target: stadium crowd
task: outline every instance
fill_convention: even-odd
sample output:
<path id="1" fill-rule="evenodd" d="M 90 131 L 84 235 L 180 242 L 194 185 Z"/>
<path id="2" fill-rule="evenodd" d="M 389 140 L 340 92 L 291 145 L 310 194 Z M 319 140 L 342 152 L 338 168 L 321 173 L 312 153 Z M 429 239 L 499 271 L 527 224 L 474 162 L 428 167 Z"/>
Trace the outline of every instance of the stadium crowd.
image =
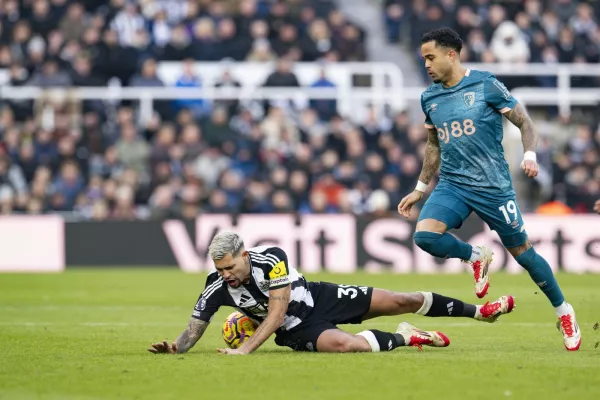
<path id="1" fill-rule="evenodd" d="M 419 161 L 412 153 L 422 141 L 421 129 L 408 136 L 408 118 L 402 114 L 389 135 L 382 137 L 382 122 L 373 117 L 362 126 L 349 126 L 329 101 L 313 102 L 311 108 L 296 112 L 288 108 L 264 107 L 266 115 L 255 114 L 256 107 L 230 102 L 177 101 L 156 103 L 157 114 L 140 127 L 134 103 L 114 105 L 92 100 L 78 105 L 39 98 L 35 101 L 3 101 L 0 120 L 3 153 L 0 159 L 0 200 L 2 212 L 63 212 L 94 220 L 175 217 L 191 218 L 200 212 L 366 212 L 375 204 L 392 209 L 400 194 L 399 186 L 413 187 Z M 115 78 L 128 87 L 163 86 L 156 73 L 156 62 L 174 60 L 241 60 L 268 61 L 280 58 L 287 60 L 265 81 L 265 86 L 298 86 L 297 78 L 289 70 L 289 62 L 322 60 L 364 60 L 363 31 L 349 21 L 328 1 L 191 1 L 165 0 L 130 2 L 39 0 L 21 2 L 6 0 L 0 8 L 0 67 L 8 69 L 8 86 L 101 86 Z M 185 86 L 201 78 L 185 67 L 178 85 Z M 238 85 L 233 76 L 225 76 L 219 85 Z M 314 85 L 329 86 L 326 76 Z M 48 117 L 47 106 L 54 110 Z"/>
<path id="2" fill-rule="evenodd" d="M 576 0 L 469 0 L 465 1 L 449 0 L 385 0 L 384 17 L 389 42 L 397 42 L 404 38 L 403 42 L 420 58 L 420 38 L 423 33 L 440 25 L 449 26 L 456 30 L 465 42 L 460 58 L 465 62 L 514 64 L 523 63 L 541 63 L 552 64 L 559 63 L 596 64 L 600 61 L 600 27 L 597 23 L 597 17 L 600 13 L 600 3 L 596 1 Z M 554 87 L 558 84 L 555 76 L 542 76 L 530 77 L 504 76 L 503 81 L 509 89 L 526 86 Z M 575 76 L 571 78 L 571 86 L 576 87 L 600 86 L 600 77 Z M 423 69 L 423 77 L 426 82 L 429 78 Z"/>
<path id="3" fill-rule="evenodd" d="M 96 220 L 182 217 L 191 218 L 202 212 L 263 213 L 326 213 L 345 212 L 374 215 L 393 213 L 400 198 L 413 189 L 419 175 L 426 138 L 422 124 L 412 125 L 409 116 L 403 112 L 390 119 L 371 111 L 362 124 L 353 124 L 337 113 L 334 101 L 314 101 L 304 110 L 273 103 L 189 100 L 155 102 L 156 114 L 141 124 L 135 103 L 90 101 L 79 103 L 42 98 L 34 100 L 0 100 L 0 213 L 64 213 L 74 218 Z M 144 0 L 136 1 L 4 0 L 0 6 L 0 68 L 7 70 L 9 86 L 34 85 L 42 87 L 101 86 L 118 79 L 122 85 L 135 87 L 164 86 L 156 72 L 156 62 L 171 60 L 184 61 L 178 86 L 197 86 L 201 79 L 192 72 L 189 60 L 280 60 L 264 86 L 298 86 L 298 80 L 289 67 L 295 61 L 365 60 L 364 32 L 345 18 L 330 0 L 251 1 L 215 1 Z M 563 158 L 548 161 L 567 204 L 577 211 L 591 211 L 593 193 L 599 193 L 600 168 L 592 164 L 599 151 L 600 133 L 582 126 L 569 142 Z M 220 86 L 239 86 L 239 81 L 225 70 Z M 325 75 L 313 86 L 332 86 Z M 581 185 L 593 176 L 597 184 Z"/>
<path id="4" fill-rule="evenodd" d="M 600 13 L 600 5 L 599 1 L 573 0 L 468 0 L 464 1 L 450 0 L 385 0 L 384 20 L 386 24 L 388 40 L 393 43 L 401 40 L 401 32 L 409 31 L 407 45 L 416 50 L 420 45 L 420 37 L 425 32 L 439 26 L 449 26 L 456 30 L 466 42 L 461 55 L 463 61 L 489 63 L 493 62 L 514 63 L 523 62 L 558 63 L 600 63 L 600 26 L 597 22 L 597 17 Z"/>

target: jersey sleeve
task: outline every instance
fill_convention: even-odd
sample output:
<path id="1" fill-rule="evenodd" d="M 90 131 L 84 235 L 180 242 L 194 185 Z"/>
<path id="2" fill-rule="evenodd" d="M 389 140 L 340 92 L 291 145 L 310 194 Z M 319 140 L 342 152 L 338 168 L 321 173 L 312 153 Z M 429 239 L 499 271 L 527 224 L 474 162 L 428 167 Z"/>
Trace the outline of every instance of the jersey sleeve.
<path id="1" fill-rule="evenodd" d="M 429 116 L 428 112 L 426 108 L 423 93 L 421 96 L 421 107 L 423 112 L 425 116 L 425 120 L 424 124 L 425 128 L 429 129 L 433 129 L 435 127 Z"/>
<path id="2" fill-rule="evenodd" d="M 205 288 L 199 297 L 193 310 L 192 317 L 203 321 L 210 322 L 213 316 L 218 310 L 222 304 L 223 279 L 215 272 L 208 275 L 207 278 Z"/>
<path id="3" fill-rule="evenodd" d="M 264 264 L 263 270 L 265 273 L 265 279 L 268 279 L 269 283 L 269 290 L 278 289 L 290 285 L 291 281 L 289 275 L 290 271 L 289 270 L 287 255 L 283 250 L 277 247 L 272 247 L 264 255 L 268 260 L 266 264 Z"/>
<path id="4" fill-rule="evenodd" d="M 493 76 L 489 76 L 484 83 L 484 95 L 487 103 L 496 110 L 503 114 L 513 109 L 518 104 L 517 100 L 513 97 L 503 83 L 498 80 Z"/>

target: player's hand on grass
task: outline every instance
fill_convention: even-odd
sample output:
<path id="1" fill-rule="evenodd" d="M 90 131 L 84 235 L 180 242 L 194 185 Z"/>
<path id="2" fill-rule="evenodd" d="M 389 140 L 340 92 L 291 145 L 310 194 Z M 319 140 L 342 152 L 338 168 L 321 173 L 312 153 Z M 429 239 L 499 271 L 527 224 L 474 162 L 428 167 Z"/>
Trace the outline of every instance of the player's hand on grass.
<path id="1" fill-rule="evenodd" d="M 412 206 L 421 200 L 423 196 L 423 192 L 418 190 L 414 190 L 414 191 L 403 198 L 398 205 L 398 213 L 406 218 L 410 217 Z"/>
<path id="2" fill-rule="evenodd" d="M 597 213 L 600 213 L 600 200 L 597 200 L 594 205 L 594 206 L 593 210 Z"/>
<path id="3" fill-rule="evenodd" d="M 175 342 L 173 342 L 170 346 L 166 340 L 161 343 L 156 343 L 152 344 L 152 348 L 148 348 L 147 350 L 155 354 L 176 354 L 177 352 L 177 347 Z"/>
<path id="4" fill-rule="evenodd" d="M 525 173 L 528 177 L 533 178 L 537 176 L 539 171 L 539 167 L 536 161 L 530 160 L 523 160 L 521 164 L 521 167 Z"/>
<path id="5" fill-rule="evenodd" d="M 248 354 L 248 353 L 239 349 L 235 349 L 225 348 L 226 349 L 217 348 L 217 351 L 222 354 L 231 355 L 244 355 Z"/>

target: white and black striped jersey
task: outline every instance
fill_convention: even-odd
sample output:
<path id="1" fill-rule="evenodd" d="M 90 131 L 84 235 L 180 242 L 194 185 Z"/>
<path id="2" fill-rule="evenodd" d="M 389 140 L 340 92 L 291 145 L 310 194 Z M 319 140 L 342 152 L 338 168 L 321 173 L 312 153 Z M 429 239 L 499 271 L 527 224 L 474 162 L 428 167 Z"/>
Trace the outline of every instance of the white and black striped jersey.
<path id="1" fill-rule="evenodd" d="M 205 321 L 210 321 L 215 312 L 222 306 L 230 306 L 245 314 L 259 323 L 265 319 L 268 313 L 269 290 L 277 289 L 291 285 L 291 294 L 287 312 L 281 329 L 288 330 L 298 325 L 311 313 L 314 306 L 314 301 L 305 279 L 295 268 L 289 265 L 286 253 L 279 247 L 262 246 L 248 249 L 251 272 L 250 281 L 235 289 L 228 285 L 215 269 L 208 273 L 205 288 L 198 299 L 193 312 L 192 317 Z"/>

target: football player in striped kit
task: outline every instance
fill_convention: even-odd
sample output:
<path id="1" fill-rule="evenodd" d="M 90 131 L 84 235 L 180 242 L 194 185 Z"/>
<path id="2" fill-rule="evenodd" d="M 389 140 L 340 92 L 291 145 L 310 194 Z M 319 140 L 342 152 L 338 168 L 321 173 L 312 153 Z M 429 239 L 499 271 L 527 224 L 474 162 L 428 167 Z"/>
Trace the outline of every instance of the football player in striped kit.
<path id="1" fill-rule="evenodd" d="M 222 306 L 230 306 L 245 314 L 259 324 L 255 333 L 239 349 L 217 349 L 223 354 L 249 354 L 256 350 L 275 333 L 275 344 L 289 347 L 297 351 L 340 352 L 368 352 L 389 351 L 402 346 L 420 346 L 447 347 L 450 342 L 449 337 L 438 331 L 423 331 L 405 322 L 400 323 L 396 332 L 387 332 L 371 329 L 354 334 L 339 329 L 336 325 L 349 324 L 359 324 L 366 320 L 382 316 L 392 316 L 410 313 L 431 317 L 461 317 L 494 323 L 500 315 L 510 313 L 514 307 L 514 297 L 504 296 L 497 300 L 480 305 L 467 304 L 460 300 L 429 292 L 400 293 L 366 286 L 337 284 L 326 282 L 308 282 L 289 262 L 286 254 L 281 248 L 266 246 L 246 249 L 241 237 L 235 233 L 225 231 L 216 235 L 210 244 L 209 253 L 216 267 L 208 274 L 205 288 L 198 299 L 187 327 L 171 345 L 166 341 L 153 344 L 149 351 L 155 353 L 184 353 L 194 346 L 206 330 L 215 312 Z"/>

